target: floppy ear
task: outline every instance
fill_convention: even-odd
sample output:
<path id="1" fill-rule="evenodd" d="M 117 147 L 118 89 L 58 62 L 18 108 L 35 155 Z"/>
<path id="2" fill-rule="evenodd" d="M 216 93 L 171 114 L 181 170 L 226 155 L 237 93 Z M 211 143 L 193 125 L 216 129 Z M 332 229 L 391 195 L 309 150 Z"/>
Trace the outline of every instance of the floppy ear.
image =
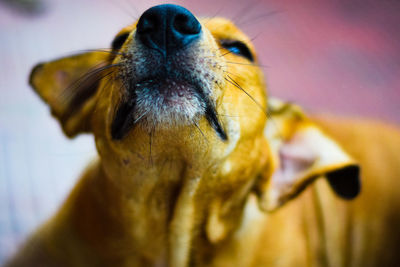
<path id="1" fill-rule="evenodd" d="M 50 106 L 52 114 L 58 119 L 66 135 L 72 137 L 81 132 L 90 132 L 90 126 L 89 119 L 95 103 L 94 99 L 100 80 L 105 74 L 105 67 L 109 59 L 110 53 L 100 52 L 89 52 L 71 56 L 52 61 L 39 64 L 34 67 L 30 76 L 30 84 L 43 100 Z"/>
<path id="2" fill-rule="evenodd" d="M 325 175 L 331 187 L 337 195 L 345 199 L 351 199 L 357 196 L 360 191 L 359 171 L 359 167 L 355 161 L 336 143 L 307 118 L 299 107 L 294 105 L 282 102 L 276 99 L 271 99 L 269 102 L 269 108 L 271 116 L 271 120 L 265 128 L 264 134 L 270 146 L 271 164 L 269 170 L 263 173 L 256 187 L 256 191 L 259 197 L 260 206 L 263 210 L 272 211 L 281 206 L 291 199 L 295 197 L 317 178 Z"/>

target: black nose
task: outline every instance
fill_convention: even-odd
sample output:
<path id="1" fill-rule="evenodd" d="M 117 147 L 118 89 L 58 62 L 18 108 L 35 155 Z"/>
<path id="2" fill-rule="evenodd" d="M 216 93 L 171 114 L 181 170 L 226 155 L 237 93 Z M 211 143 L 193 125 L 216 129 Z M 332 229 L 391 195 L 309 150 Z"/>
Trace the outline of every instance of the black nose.
<path id="1" fill-rule="evenodd" d="M 200 37 L 201 31 L 201 26 L 199 22 L 190 11 L 180 6 L 169 4 L 164 4 L 153 7 L 144 12 L 140 18 L 137 25 L 137 36 L 143 44 L 150 48 L 155 49 L 162 53 L 165 56 L 185 47 Z"/>

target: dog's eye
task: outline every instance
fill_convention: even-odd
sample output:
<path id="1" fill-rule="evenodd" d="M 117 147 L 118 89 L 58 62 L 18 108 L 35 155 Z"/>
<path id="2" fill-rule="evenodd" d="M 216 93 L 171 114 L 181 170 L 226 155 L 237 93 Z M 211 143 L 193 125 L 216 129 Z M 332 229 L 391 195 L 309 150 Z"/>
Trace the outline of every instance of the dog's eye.
<path id="1" fill-rule="evenodd" d="M 243 43 L 239 41 L 231 40 L 222 40 L 221 42 L 221 46 L 233 53 L 244 57 L 248 59 L 253 62 L 254 60 L 254 58 L 248 47 Z"/>
<path id="2" fill-rule="evenodd" d="M 122 46 L 128 37 L 129 36 L 129 32 L 116 36 L 114 40 L 113 39 L 111 46 L 113 51 L 114 50 L 119 50 Z"/>

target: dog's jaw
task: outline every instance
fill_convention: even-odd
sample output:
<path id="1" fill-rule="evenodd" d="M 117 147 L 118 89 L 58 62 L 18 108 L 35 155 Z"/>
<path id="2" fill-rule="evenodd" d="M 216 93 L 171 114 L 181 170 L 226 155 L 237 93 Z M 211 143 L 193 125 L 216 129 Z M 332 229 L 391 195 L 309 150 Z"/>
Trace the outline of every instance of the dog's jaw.
<path id="1" fill-rule="evenodd" d="M 168 78 L 163 81 L 155 81 L 151 80 L 136 85 L 135 89 L 136 101 L 136 111 L 138 123 L 141 116 L 148 127 L 173 127 L 173 125 L 187 125 L 198 121 L 199 116 L 203 115 L 206 107 L 205 103 L 201 99 L 193 85 L 185 81 L 180 81 Z"/>

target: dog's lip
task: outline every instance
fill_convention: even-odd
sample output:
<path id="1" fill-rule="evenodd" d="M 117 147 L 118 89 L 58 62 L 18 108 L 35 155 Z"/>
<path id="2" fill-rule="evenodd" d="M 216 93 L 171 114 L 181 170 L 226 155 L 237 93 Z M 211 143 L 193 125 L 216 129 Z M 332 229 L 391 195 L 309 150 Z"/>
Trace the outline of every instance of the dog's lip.
<path id="1" fill-rule="evenodd" d="M 158 90 L 163 97 L 163 101 L 162 104 L 168 107 L 176 106 L 180 106 L 184 107 L 187 102 L 195 98 L 203 102 L 205 106 L 208 101 L 200 86 L 185 79 L 157 77 L 155 76 L 150 76 L 137 81 L 132 81 L 127 89 L 127 97 L 123 98 L 126 100 L 121 101 L 115 112 L 111 127 L 111 135 L 113 139 L 120 140 L 139 122 L 142 117 L 138 117 L 135 110 L 137 105 L 137 97 L 141 90 L 147 89 L 154 90 Z"/>
<path id="2" fill-rule="evenodd" d="M 187 102 L 191 101 L 195 98 L 201 102 L 206 103 L 205 94 L 203 88 L 198 84 L 193 82 L 189 82 L 189 79 L 181 78 L 182 79 L 174 78 L 152 78 L 148 78 L 136 83 L 133 89 L 137 95 L 142 88 L 147 88 L 151 90 L 157 90 L 163 99 L 163 105 L 170 106 L 176 106 L 178 105 L 184 107 Z"/>
<path id="3" fill-rule="evenodd" d="M 197 91 L 203 91 L 200 85 L 192 82 L 187 81 L 187 79 L 167 78 L 160 78 L 150 77 L 152 78 L 147 78 L 135 83 L 133 90 L 139 90 L 143 87 L 154 87 L 152 88 L 158 87 L 158 89 L 161 93 L 165 93 L 168 97 L 175 93 L 180 97 L 186 96 L 188 98 L 192 98 Z"/>
<path id="4" fill-rule="evenodd" d="M 138 118 L 135 117 L 136 98 L 137 98 L 138 91 L 146 87 L 151 88 L 157 86 L 161 87 L 161 94 L 164 94 L 164 98 L 163 105 L 171 106 L 176 105 L 185 105 L 185 101 L 191 101 L 191 98 L 196 98 L 203 103 L 204 107 L 203 114 L 211 126 L 222 140 L 227 140 L 227 136 L 221 124 L 218 119 L 214 104 L 201 85 L 193 82 L 189 82 L 188 79 L 151 77 L 146 78 L 132 83 L 132 87 L 128 91 L 129 96 L 126 98 L 125 102 L 121 102 L 115 113 L 111 128 L 111 135 L 113 139 L 120 140 L 141 120 L 142 116 Z M 175 96 L 168 96 L 168 94 L 175 94 Z"/>

